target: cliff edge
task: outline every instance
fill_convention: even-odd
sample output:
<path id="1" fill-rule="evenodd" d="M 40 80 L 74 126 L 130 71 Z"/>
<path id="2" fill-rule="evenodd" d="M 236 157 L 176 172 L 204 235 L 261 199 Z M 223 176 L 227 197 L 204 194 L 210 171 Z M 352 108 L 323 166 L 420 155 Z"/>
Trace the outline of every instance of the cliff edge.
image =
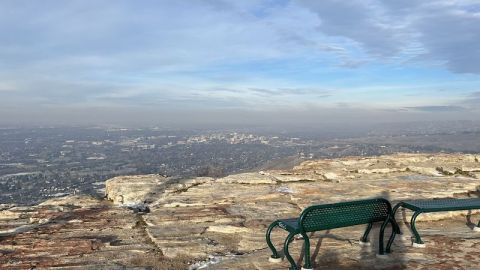
<path id="1" fill-rule="evenodd" d="M 269 252 L 264 239 L 265 228 L 275 219 L 296 216 L 308 205 L 374 197 L 386 197 L 394 202 L 403 199 L 461 197 L 478 197 L 480 170 L 480 155 L 446 154 L 399 154 L 379 157 L 353 157 L 306 161 L 291 170 L 278 170 L 232 175 L 222 178 L 198 178 L 178 180 L 155 175 L 117 177 L 106 181 L 106 201 L 88 197 L 72 196 L 48 201 L 35 207 L 19 207 L 4 205 L 0 207 L 0 269 L 26 269 L 48 267 L 55 269 L 121 269 L 125 267 L 135 269 L 198 269 L 205 267 L 209 269 L 287 269 L 287 262 L 277 265 L 268 263 Z M 317 269 L 407 269 L 435 269 L 440 265 L 446 269 L 458 267 L 473 269 L 480 264 L 479 234 L 471 231 L 465 223 L 465 212 L 449 212 L 438 214 L 420 216 L 418 226 L 428 246 L 420 251 L 411 247 L 409 238 L 396 239 L 390 259 L 381 261 L 375 257 L 376 247 L 360 247 L 357 243 L 365 226 L 316 233 L 313 237 L 312 251 Z M 301 241 L 295 241 L 292 248 L 298 259 Z M 279 244 L 285 235 L 279 231 L 273 237 Z M 408 219 L 409 212 L 397 216 L 399 221 Z M 479 213 L 473 213 L 472 220 L 480 218 Z"/>

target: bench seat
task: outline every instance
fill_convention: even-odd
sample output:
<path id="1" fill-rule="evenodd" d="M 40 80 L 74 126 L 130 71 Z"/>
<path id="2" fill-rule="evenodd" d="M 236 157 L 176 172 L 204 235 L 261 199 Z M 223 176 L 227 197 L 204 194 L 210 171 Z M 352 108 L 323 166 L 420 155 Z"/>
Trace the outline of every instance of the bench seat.
<path id="1" fill-rule="evenodd" d="M 394 216 L 396 214 L 397 210 L 401 207 L 411 210 L 414 212 L 410 222 L 410 228 L 415 238 L 413 245 L 415 247 L 424 247 L 425 245 L 421 238 L 421 237 L 416 228 L 416 220 L 419 215 L 423 213 L 454 211 L 471 210 L 480 209 L 480 198 L 476 198 L 458 199 L 446 198 L 448 199 L 440 199 L 408 200 L 399 202 L 393 209 Z M 479 232 L 480 221 L 477 226 L 473 229 Z M 401 233 L 399 229 L 396 233 Z"/>
<path id="2" fill-rule="evenodd" d="M 407 208 L 414 211 L 431 212 L 453 211 L 468 210 L 478 209 L 480 206 L 480 198 L 473 198 L 469 199 L 444 199 L 422 200 L 412 200 L 402 201 L 402 207 Z"/>
<path id="3" fill-rule="evenodd" d="M 299 268 L 294 260 L 289 253 L 288 245 L 294 240 L 294 235 L 300 235 L 303 240 L 304 254 L 304 267 L 301 269 L 311 269 L 312 263 L 310 260 L 310 241 L 307 233 L 324 230 L 358 225 L 363 224 L 368 224 L 364 234 L 359 240 L 363 243 L 367 243 L 370 230 L 372 229 L 373 223 L 382 222 L 379 234 L 379 255 L 385 255 L 384 253 L 390 253 L 390 243 L 394 241 L 395 232 L 399 229 L 393 216 L 392 207 L 388 200 L 381 198 L 375 199 L 371 199 L 310 206 L 303 210 L 298 218 L 279 219 L 273 222 L 267 229 L 266 238 L 267 243 L 273 254 L 270 258 L 270 261 L 275 262 L 281 261 L 282 257 L 271 242 L 271 233 L 274 228 L 279 227 L 289 233 L 284 242 L 283 250 L 283 254 L 291 264 L 290 270 L 298 270 Z M 384 230 L 389 223 L 393 228 L 389 238 L 386 251 L 384 248 Z"/>
<path id="4" fill-rule="evenodd" d="M 298 222 L 299 218 L 291 218 L 287 219 L 281 219 L 277 221 L 279 222 L 278 226 L 283 229 L 289 232 L 298 234 L 299 233 L 300 233 Z"/>

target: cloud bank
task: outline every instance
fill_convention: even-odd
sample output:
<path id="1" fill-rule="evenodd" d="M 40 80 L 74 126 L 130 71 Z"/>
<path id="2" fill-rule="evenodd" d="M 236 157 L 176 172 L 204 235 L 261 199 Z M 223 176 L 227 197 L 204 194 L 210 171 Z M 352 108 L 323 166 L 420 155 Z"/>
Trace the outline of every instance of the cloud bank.
<path id="1" fill-rule="evenodd" d="M 367 115 L 373 112 L 395 111 L 399 114 L 409 112 L 408 117 L 426 118 L 428 114 L 447 114 L 451 117 L 466 118 L 478 113 L 478 86 L 480 82 L 480 30 L 480 2 L 472 0 L 403 1 L 389 0 L 345 1 L 327 0 L 239 1 L 207 0 L 177 1 L 85 0 L 53 1 L 4 0 L 0 4 L 0 122 L 25 121 L 39 114 L 51 120 L 60 119 L 71 110 L 76 111 L 68 119 L 73 122 L 84 113 L 96 112 L 105 116 L 103 122 L 113 121 L 115 117 L 106 111 L 125 111 L 139 118 L 150 118 L 148 112 L 171 112 L 172 116 L 203 111 L 206 117 L 217 111 L 239 112 L 256 111 L 258 116 L 267 111 L 274 115 L 294 115 L 315 108 L 312 112 L 342 111 L 353 121 L 358 110 Z"/>

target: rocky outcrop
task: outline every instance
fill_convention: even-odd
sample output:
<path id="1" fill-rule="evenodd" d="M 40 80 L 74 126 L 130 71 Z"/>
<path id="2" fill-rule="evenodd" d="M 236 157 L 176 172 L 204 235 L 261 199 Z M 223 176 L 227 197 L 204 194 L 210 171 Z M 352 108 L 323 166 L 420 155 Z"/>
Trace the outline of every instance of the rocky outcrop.
<path id="1" fill-rule="evenodd" d="M 105 182 L 105 194 L 107 199 L 118 205 L 135 205 L 153 202 L 156 197 L 160 195 L 165 188 L 168 178 L 158 175 L 151 175 L 127 176 L 121 176 L 110 179 Z"/>
<path id="2" fill-rule="evenodd" d="M 383 196 L 391 200 L 478 196 L 480 166 L 479 157 L 472 155 L 439 154 L 435 155 L 415 154 L 400 154 L 379 157 L 355 157 L 306 161 L 291 170 L 266 171 L 233 175 L 222 178 L 199 178 L 175 180 L 155 175 L 118 177 L 108 180 L 106 186 L 106 197 L 117 206 L 147 204 L 151 212 L 140 215 L 123 208 L 114 207 L 107 202 L 79 197 L 54 200 L 33 208 L 23 209 L 5 206 L 0 213 L 0 228 L 16 228 L 20 225 L 37 226 L 28 228 L 23 233 L 15 232 L 4 235 L 0 243 L 0 268 L 12 269 L 13 264 L 27 248 L 16 243 L 35 230 L 44 230 L 40 235 L 37 231 L 29 236 L 42 245 L 42 235 L 60 233 L 54 241 L 66 241 L 67 235 L 76 239 L 101 241 L 93 247 L 82 249 L 83 259 L 68 254 L 60 256 L 50 263 L 42 261 L 43 265 L 58 265 L 59 261 L 76 263 L 85 260 L 92 264 L 96 255 L 105 264 L 104 254 L 117 249 L 115 265 L 133 265 L 126 257 L 134 255 L 149 256 L 154 252 L 161 261 L 156 264 L 161 268 L 171 264 L 170 269 L 187 269 L 187 261 L 196 260 L 189 268 L 193 270 L 208 264 L 211 269 L 285 269 L 288 264 L 275 265 L 267 264 L 268 252 L 264 238 L 265 229 L 274 219 L 297 216 L 305 207 L 314 204 Z M 373 267 L 387 269 L 436 269 L 440 260 L 446 265 L 451 261 L 467 269 L 474 269 L 478 263 L 478 238 L 465 224 L 465 219 L 459 211 L 434 215 L 420 216 L 418 225 L 427 243 L 427 249 L 420 251 L 412 249 L 407 241 L 398 240 L 394 245 L 395 253 L 391 260 L 379 261 L 375 257 L 374 246 L 369 250 L 356 245 L 364 227 L 359 226 L 314 234 L 313 239 L 321 245 L 312 247 L 317 266 L 327 269 L 369 269 Z M 285 235 L 278 231 L 274 236 L 275 242 L 280 243 Z M 398 220 L 408 219 L 408 210 L 404 216 L 399 212 Z M 293 250 L 299 249 L 302 241 L 295 241 Z M 474 214 L 472 219 L 477 221 L 480 215 Z"/>
<path id="3" fill-rule="evenodd" d="M 160 251 L 150 240 L 145 231 L 145 225 L 140 216 L 125 208 L 115 207 L 110 203 L 87 196 L 68 196 L 47 201 L 38 206 L 18 207 L 12 206 L 7 210 L 0 211 L 0 269 L 22 270 L 27 269 L 96 269 L 153 269 L 184 269 L 186 263 L 185 259 L 169 260 L 162 256 Z"/>

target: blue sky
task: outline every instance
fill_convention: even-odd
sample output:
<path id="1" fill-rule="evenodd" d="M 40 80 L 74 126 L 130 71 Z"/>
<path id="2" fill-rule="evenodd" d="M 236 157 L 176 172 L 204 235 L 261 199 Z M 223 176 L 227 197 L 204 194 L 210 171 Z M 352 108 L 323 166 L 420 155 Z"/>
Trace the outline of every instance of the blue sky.
<path id="1" fill-rule="evenodd" d="M 267 122 L 276 117 L 297 121 L 301 119 L 339 121 L 356 121 L 367 119 L 380 121 L 446 119 L 476 119 L 480 114 L 477 104 L 480 100 L 480 1 L 468 0 L 431 1 L 363 0 L 341 1 L 330 0 L 240 1 L 206 0 L 175 1 L 53 0 L 1 0 L 0 5 L 0 123 L 46 122 L 59 123 L 137 123 L 188 122 L 195 118 L 224 122 L 234 119 L 240 123 L 261 119 Z"/>

